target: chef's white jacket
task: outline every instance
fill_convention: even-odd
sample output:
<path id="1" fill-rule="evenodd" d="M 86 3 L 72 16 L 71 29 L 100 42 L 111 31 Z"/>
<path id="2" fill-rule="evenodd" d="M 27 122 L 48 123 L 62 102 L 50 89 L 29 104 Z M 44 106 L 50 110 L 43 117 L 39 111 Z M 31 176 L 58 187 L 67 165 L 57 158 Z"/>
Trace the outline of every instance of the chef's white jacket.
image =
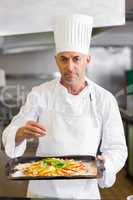
<path id="1" fill-rule="evenodd" d="M 36 154 L 37 156 L 75 155 L 89 155 L 96 156 L 99 144 L 101 140 L 100 150 L 105 158 L 105 170 L 102 178 L 98 179 L 70 180 L 52 180 L 30 181 L 29 183 L 27 195 L 29 197 L 46 197 L 90 199 L 100 199 L 100 193 L 99 195 L 98 185 L 103 188 L 106 187 L 111 187 L 115 181 L 117 172 L 124 166 L 127 156 L 127 150 L 122 122 L 117 103 L 115 97 L 109 92 L 87 78 L 86 79 L 88 85 L 77 95 L 70 94 L 64 86 L 60 84 L 60 80 L 59 78 L 33 88 L 29 94 L 26 102 L 17 115 L 13 119 L 9 126 L 3 131 L 3 143 L 5 147 L 5 151 L 8 156 L 12 158 L 23 155 L 26 148 L 27 141 L 25 140 L 19 145 L 15 147 L 15 137 L 17 129 L 25 125 L 27 121 L 32 120 L 37 121 L 45 125 L 47 129 L 47 135 L 39 138 L 39 143 Z"/>

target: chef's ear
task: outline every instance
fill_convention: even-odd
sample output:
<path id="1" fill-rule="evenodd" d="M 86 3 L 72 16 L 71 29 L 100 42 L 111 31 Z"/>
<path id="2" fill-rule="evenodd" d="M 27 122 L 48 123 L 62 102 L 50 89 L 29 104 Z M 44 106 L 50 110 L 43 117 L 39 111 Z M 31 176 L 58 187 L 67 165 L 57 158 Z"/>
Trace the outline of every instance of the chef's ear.
<path id="1" fill-rule="evenodd" d="M 55 57 L 56 65 L 57 63 L 57 55 L 53 56 Z"/>
<path id="2" fill-rule="evenodd" d="M 89 54 L 87 57 L 87 64 L 89 64 L 91 60 L 91 56 Z"/>

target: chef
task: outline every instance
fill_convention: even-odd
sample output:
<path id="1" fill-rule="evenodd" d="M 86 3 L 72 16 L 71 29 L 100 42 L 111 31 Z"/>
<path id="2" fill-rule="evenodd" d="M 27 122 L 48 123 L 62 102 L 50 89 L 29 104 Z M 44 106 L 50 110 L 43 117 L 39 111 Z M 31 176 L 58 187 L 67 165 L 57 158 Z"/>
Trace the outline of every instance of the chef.
<path id="1" fill-rule="evenodd" d="M 127 156 L 127 149 L 125 141 L 123 126 L 118 107 L 115 97 L 108 91 L 98 85 L 86 77 L 85 74 L 86 67 L 91 58 L 89 49 L 92 30 L 93 19 L 89 16 L 76 14 L 74 15 L 64 16 L 57 19 L 55 25 L 54 35 L 56 46 L 56 55 L 55 57 L 57 65 L 61 74 L 61 77 L 45 83 L 33 88 L 29 94 L 25 104 L 9 125 L 3 132 L 3 143 L 5 147 L 5 151 L 8 156 L 12 158 L 19 156 L 22 156 L 26 148 L 27 139 L 32 138 L 39 138 L 39 142 L 36 154 L 37 156 L 76 155 L 89 155 L 96 156 L 100 144 L 101 155 L 98 159 L 104 160 L 105 170 L 102 178 L 97 179 L 67 180 L 48 180 L 30 181 L 29 184 L 27 194 L 28 197 L 49 197 L 83 199 L 100 199 L 98 184 L 101 188 L 110 187 L 115 183 L 117 172 L 124 166 Z"/>

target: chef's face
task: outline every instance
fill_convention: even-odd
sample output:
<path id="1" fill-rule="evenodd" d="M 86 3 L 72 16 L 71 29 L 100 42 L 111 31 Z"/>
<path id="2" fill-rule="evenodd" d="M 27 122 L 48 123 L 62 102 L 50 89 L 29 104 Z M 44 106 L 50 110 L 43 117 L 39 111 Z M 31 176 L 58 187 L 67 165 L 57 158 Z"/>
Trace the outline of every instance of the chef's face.
<path id="1" fill-rule="evenodd" d="M 76 84 L 81 81 L 84 80 L 85 74 L 85 70 L 87 65 L 90 61 L 90 57 L 89 55 L 85 55 L 77 52 L 60 52 L 62 53 L 58 53 L 56 57 L 55 56 L 58 67 L 61 74 L 61 79 L 66 83 L 72 85 L 72 84 Z"/>

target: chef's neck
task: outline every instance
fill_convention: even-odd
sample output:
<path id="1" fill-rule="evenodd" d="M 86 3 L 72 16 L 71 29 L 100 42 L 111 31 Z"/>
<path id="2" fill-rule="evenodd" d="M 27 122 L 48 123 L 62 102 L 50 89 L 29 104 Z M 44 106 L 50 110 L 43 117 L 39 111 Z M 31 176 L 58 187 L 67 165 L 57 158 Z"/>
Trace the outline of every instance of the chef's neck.
<path id="1" fill-rule="evenodd" d="M 68 84 L 61 79 L 60 82 L 68 91 L 68 93 L 72 94 L 73 95 L 77 95 L 88 85 L 87 82 L 86 80 L 85 82 L 85 79 L 82 80 L 76 84 Z"/>

